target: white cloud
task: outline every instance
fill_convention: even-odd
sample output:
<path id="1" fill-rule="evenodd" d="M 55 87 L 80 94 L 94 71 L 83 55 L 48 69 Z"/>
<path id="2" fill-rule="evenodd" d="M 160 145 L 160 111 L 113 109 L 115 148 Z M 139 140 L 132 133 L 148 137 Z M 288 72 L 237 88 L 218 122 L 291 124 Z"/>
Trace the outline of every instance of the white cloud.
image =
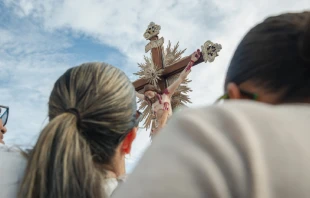
<path id="1" fill-rule="evenodd" d="M 210 86 L 216 84 L 217 89 L 211 89 L 210 91 L 217 94 L 222 91 L 221 86 L 228 63 L 237 44 L 248 29 L 268 16 L 288 11 L 298 11 L 310 8 L 310 4 L 308 0 L 301 0 L 295 3 L 290 0 L 281 1 L 279 0 L 262 0 L 255 2 L 243 0 L 212 1 L 200 0 L 164 1 L 148 1 L 136 0 L 130 1 L 124 0 L 120 0 L 116 3 L 112 1 L 84 0 L 73 0 L 61 1 L 50 0 L 46 1 L 30 0 L 15 1 L 14 6 L 18 5 L 25 15 L 33 15 L 40 19 L 45 28 L 51 30 L 68 29 L 81 34 L 86 34 L 98 39 L 98 41 L 118 49 L 128 57 L 128 63 L 124 65 L 132 69 L 136 66 L 136 62 L 142 61 L 144 47 L 147 42 L 142 37 L 144 31 L 150 21 L 154 21 L 162 26 L 161 34 L 165 37 L 166 41 L 171 40 L 173 44 L 180 40 L 180 48 L 188 48 L 187 53 L 189 53 L 201 45 L 205 41 L 210 39 L 223 45 L 223 50 L 215 63 L 207 66 L 199 66 L 199 72 L 194 71 L 192 75 L 193 79 L 199 79 L 198 83 L 193 82 L 192 87 L 197 89 L 201 89 L 200 85 Z M 195 103 L 204 104 L 206 101 L 199 101 L 200 97 L 194 98 Z M 206 67 L 202 73 L 200 67 Z M 197 91 L 193 94 L 202 94 Z M 9 0 L 5 0 L 9 4 L 11 4 Z M 214 78 L 210 81 L 206 78 Z M 207 92 L 206 95 L 210 96 Z"/>
<path id="2" fill-rule="evenodd" d="M 243 35 L 253 26 L 268 16 L 275 15 L 285 12 L 302 11 L 310 8 L 310 0 L 301 0 L 294 2 L 290 0 L 262 0 L 258 1 L 234 0 L 219 1 L 215 0 L 160 0 L 152 1 L 132 0 L 106 1 L 94 0 L 4 0 L 4 4 L 15 13 L 16 17 L 28 19 L 33 21 L 32 25 L 19 24 L 10 29 L 0 28 L 0 67 L 2 71 L 0 75 L 1 79 L 10 79 L 10 87 L 0 88 L 1 98 L 5 97 L 5 101 L 16 101 L 10 105 L 23 113 L 13 110 L 10 119 L 16 121 L 16 125 L 10 124 L 11 134 L 8 141 L 14 142 L 20 142 L 30 134 L 35 134 L 39 131 L 38 127 L 46 116 L 46 108 L 47 98 L 53 82 L 65 69 L 73 65 L 72 58 L 73 54 L 65 54 L 61 51 L 71 45 L 66 39 L 67 32 L 76 36 L 84 35 L 92 37 L 98 42 L 117 49 L 127 57 L 122 62 L 128 75 L 133 79 L 132 73 L 138 69 L 136 63 L 143 61 L 144 47 L 147 43 L 142 36 L 149 22 L 153 21 L 162 26 L 161 35 L 165 37 L 166 44 L 169 39 L 174 44 L 180 40 L 180 48 L 187 48 L 187 54 L 198 48 L 208 39 L 222 44 L 223 48 L 215 62 L 211 64 L 202 64 L 193 68 L 190 78 L 194 81 L 190 84 L 193 90 L 191 97 L 193 102 L 190 106 L 210 104 L 222 93 L 225 73 L 233 52 Z M 146 147 L 147 136 L 141 131 L 136 144 L 136 155 L 128 162 L 135 162 L 135 156 L 139 156 L 139 152 Z M 19 120 L 30 119 L 29 124 Z M 31 92 L 31 97 L 22 92 Z M 26 112 L 31 115 L 25 119 Z M 111 59 L 119 58 L 111 55 Z"/>
<path id="3" fill-rule="evenodd" d="M 48 96 L 55 80 L 71 65 L 67 63 L 74 55 L 62 52 L 63 50 L 70 46 L 70 42 L 63 36 L 56 33 L 45 34 L 38 25 L 28 20 L 18 21 L 20 20 L 13 20 L 11 15 L 0 9 L 2 25 L 0 27 L 0 100 L 1 104 L 10 106 L 10 113 L 8 125 L 9 130 L 5 137 L 5 141 L 10 144 L 27 145 L 35 141 L 43 122 L 47 116 L 46 115 Z"/>

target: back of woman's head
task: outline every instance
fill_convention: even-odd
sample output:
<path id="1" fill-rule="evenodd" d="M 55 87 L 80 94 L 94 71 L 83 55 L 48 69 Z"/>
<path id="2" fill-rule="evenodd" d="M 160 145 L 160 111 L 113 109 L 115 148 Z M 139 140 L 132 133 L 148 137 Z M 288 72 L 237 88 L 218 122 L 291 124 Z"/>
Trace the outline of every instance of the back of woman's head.
<path id="1" fill-rule="evenodd" d="M 226 78 L 225 88 L 230 81 L 238 85 L 244 82 L 251 81 L 257 86 L 262 88 L 268 92 L 278 93 L 282 92 L 281 101 L 298 101 L 310 98 L 310 12 L 302 13 L 290 13 L 268 18 L 263 22 L 254 27 L 243 39 L 237 48 L 229 67 Z"/>
<path id="2" fill-rule="evenodd" d="M 54 197 L 104 197 L 102 183 L 104 172 L 101 171 L 103 166 L 110 165 L 116 149 L 119 144 L 124 137 L 135 125 L 136 105 L 134 88 L 125 74 L 115 67 L 102 63 L 88 63 L 70 69 L 66 72 L 56 81 L 49 100 L 49 124 L 43 129 L 35 146 L 31 153 L 20 192 L 20 197 L 32 198 L 37 197 L 43 198 Z"/>

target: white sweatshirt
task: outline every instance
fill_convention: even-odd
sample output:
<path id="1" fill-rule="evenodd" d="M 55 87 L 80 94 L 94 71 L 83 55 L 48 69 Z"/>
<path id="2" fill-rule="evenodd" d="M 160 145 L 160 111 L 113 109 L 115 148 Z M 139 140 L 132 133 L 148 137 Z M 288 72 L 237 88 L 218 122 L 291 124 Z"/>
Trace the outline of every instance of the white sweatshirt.
<path id="1" fill-rule="evenodd" d="M 18 193 L 19 187 L 20 184 L 23 176 L 27 161 L 26 159 L 21 153 L 19 149 L 7 147 L 6 145 L 0 144 L 0 198 L 16 198 Z"/>
<path id="2" fill-rule="evenodd" d="M 278 105 L 274 106 L 256 102 L 232 101 L 222 105 L 185 110 L 173 116 L 169 123 L 154 140 L 125 184 L 115 191 L 113 198 L 162 198 L 166 197 L 173 198 L 297 198 L 310 198 L 310 104 Z"/>

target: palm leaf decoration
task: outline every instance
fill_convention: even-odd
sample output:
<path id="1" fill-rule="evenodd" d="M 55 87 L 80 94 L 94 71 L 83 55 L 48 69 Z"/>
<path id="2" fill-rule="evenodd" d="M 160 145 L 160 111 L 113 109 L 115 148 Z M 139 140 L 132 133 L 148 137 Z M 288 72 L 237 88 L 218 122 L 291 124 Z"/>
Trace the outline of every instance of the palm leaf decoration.
<path id="1" fill-rule="evenodd" d="M 158 88 L 158 80 L 160 80 L 162 75 L 163 69 L 157 69 L 153 62 L 151 58 L 144 56 L 144 63 L 138 63 L 139 69 L 141 70 L 134 74 L 148 81 L 148 82 Z M 180 106 L 184 106 L 187 103 L 191 103 L 188 93 L 192 91 L 188 86 L 189 81 L 187 78 L 178 88 L 172 97 L 171 100 L 172 109 L 175 109 Z M 163 55 L 164 67 L 168 67 L 172 64 L 182 59 L 182 56 L 186 49 L 182 50 L 179 50 L 179 42 L 174 46 L 172 47 L 170 40 L 166 48 L 167 49 L 163 49 Z M 142 113 L 142 120 L 144 120 L 143 127 L 147 130 L 154 127 L 154 116 L 152 113 L 152 107 L 145 101 L 138 100 L 139 105 L 140 103 L 139 109 Z M 177 75 L 172 76 L 167 79 L 168 86 L 172 84 L 179 76 L 179 74 L 175 74 Z"/>

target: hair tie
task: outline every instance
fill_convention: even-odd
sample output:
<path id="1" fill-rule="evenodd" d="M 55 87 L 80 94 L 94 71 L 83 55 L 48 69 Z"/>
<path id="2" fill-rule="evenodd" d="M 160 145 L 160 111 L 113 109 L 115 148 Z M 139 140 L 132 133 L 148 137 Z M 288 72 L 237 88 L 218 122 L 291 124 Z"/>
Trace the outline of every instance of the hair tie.
<path id="1" fill-rule="evenodd" d="M 76 116 L 77 120 L 77 125 L 80 126 L 81 121 L 81 117 L 78 109 L 74 108 L 70 108 L 66 110 L 65 111 L 65 112 L 70 113 Z"/>

